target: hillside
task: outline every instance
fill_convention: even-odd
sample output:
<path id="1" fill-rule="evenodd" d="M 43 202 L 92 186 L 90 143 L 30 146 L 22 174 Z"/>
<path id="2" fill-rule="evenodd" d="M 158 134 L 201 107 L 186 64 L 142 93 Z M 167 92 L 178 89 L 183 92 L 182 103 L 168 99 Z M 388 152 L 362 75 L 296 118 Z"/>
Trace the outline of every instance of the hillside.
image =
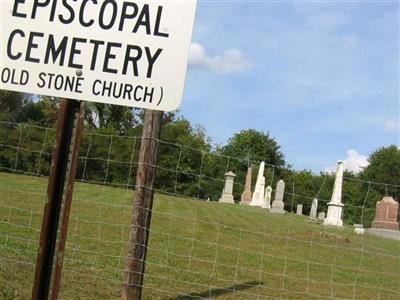
<path id="1" fill-rule="evenodd" d="M 369 236 L 356 235 L 350 226 L 338 230 L 307 222 L 307 218 L 293 214 L 275 215 L 258 208 L 199 201 L 156 194 L 154 205 L 144 287 L 144 299 L 179 299 L 216 297 L 220 299 L 268 299 L 272 298 L 287 299 L 400 299 L 400 242 Z M 77 182 L 73 201 L 60 295 L 60 299 L 118 299 L 121 287 L 133 195 L 133 190 Z M 46 198 L 47 178 L 0 173 L 0 299 L 30 299 L 35 261 L 43 207 Z"/>

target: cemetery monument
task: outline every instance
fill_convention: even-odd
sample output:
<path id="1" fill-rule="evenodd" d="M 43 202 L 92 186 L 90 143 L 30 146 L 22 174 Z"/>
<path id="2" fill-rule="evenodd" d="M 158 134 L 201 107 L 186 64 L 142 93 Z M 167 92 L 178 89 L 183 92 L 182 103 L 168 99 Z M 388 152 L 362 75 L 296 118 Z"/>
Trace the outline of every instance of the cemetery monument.
<path id="1" fill-rule="evenodd" d="M 315 222 L 317 219 L 317 213 L 318 203 L 318 199 L 316 198 L 314 198 L 312 202 L 309 218 L 310 221 Z"/>
<path id="2" fill-rule="evenodd" d="M 271 200 L 272 190 L 271 186 L 267 186 L 265 190 L 264 200 L 263 207 L 264 208 L 271 209 Z"/>
<path id="3" fill-rule="evenodd" d="M 282 179 L 278 181 L 275 193 L 275 197 L 273 203 L 272 201 L 272 205 L 271 212 L 275 213 L 279 213 L 284 214 L 285 212 L 284 207 L 284 203 L 283 201 L 284 197 L 285 183 Z"/>
<path id="4" fill-rule="evenodd" d="M 264 198 L 265 180 L 264 173 L 265 163 L 261 161 L 260 165 L 257 178 L 256 184 L 250 205 L 253 206 L 258 206 L 262 207 L 263 206 Z"/>
<path id="5" fill-rule="evenodd" d="M 225 184 L 220 200 L 219 198 L 219 202 L 224 203 L 229 203 L 234 204 L 233 191 L 234 178 L 237 176 L 231 171 L 225 174 Z"/>
<path id="6" fill-rule="evenodd" d="M 338 160 L 333 192 L 332 195 L 331 200 L 328 204 L 327 216 L 324 220 L 323 225 L 332 226 L 343 227 L 342 214 L 343 206 L 345 206 L 341 203 L 342 193 L 343 176 L 344 168 L 344 162 Z"/>
<path id="7" fill-rule="evenodd" d="M 399 204 L 391 197 L 383 197 L 383 199 L 377 202 L 376 207 L 375 217 L 372 223 L 372 228 L 366 230 L 369 233 L 378 236 L 400 240 L 399 224 L 397 220 Z"/>
<path id="8" fill-rule="evenodd" d="M 242 194 L 241 195 L 241 200 L 240 204 L 246 205 L 250 205 L 252 198 L 251 184 L 252 180 L 252 170 L 251 166 L 250 166 L 247 171 L 245 186 L 245 188 Z"/>

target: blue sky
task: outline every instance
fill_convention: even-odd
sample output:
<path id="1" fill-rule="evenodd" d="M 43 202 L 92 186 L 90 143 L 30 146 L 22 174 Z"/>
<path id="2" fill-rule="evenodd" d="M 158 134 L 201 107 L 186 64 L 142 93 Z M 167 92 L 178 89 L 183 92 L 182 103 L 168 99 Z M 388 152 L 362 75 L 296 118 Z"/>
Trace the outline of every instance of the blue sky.
<path id="1" fill-rule="evenodd" d="M 252 128 L 268 132 L 278 141 L 288 162 L 298 169 L 324 170 L 333 166 L 340 159 L 347 160 L 349 169 L 357 170 L 359 165 L 365 164 L 365 157 L 378 147 L 400 143 L 399 121 L 399 2 L 345 1 L 286 2 L 256 1 L 199 1 L 193 35 L 189 68 L 181 113 L 192 122 L 203 125 L 214 143 L 224 144 L 233 134 L 243 129 Z"/>

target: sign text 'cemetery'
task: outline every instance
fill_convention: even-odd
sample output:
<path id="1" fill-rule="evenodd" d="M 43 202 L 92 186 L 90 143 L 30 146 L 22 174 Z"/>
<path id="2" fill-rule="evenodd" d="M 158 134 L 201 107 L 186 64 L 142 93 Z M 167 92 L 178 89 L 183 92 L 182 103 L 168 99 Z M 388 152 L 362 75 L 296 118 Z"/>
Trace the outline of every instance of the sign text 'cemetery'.
<path id="1" fill-rule="evenodd" d="M 46 0 L 16 0 L 1 2 L 1 88 L 37 94 L 161 110 L 173 110 L 179 106 L 182 96 L 195 10 L 196 1 L 124 1 L 106 0 L 102 1 Z"/>

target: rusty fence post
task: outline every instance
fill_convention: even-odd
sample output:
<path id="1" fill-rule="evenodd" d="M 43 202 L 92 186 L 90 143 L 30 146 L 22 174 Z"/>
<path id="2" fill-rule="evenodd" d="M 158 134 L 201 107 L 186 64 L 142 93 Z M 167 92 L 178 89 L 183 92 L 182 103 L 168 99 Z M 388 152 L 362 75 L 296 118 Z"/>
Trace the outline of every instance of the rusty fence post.
<path id="1" fill-rule="evenodd" d="M 37 256 L 34 283 L 32 291 L 32 300 L 48 300 L 52 288 L 51 299 L 57 299 L 60 282 L 62 263 L 68 226 L 68 222 L 72 198 L 81 134 L 83 130 L 84 106 L 82 102 L 74 100 L 63 100 L 60 107 L 57 123 L 56 139 L 53 148 L 50 172 L 48 181 L 47 198 L 44 208 L 40 237 L 39 247 Z"/>

